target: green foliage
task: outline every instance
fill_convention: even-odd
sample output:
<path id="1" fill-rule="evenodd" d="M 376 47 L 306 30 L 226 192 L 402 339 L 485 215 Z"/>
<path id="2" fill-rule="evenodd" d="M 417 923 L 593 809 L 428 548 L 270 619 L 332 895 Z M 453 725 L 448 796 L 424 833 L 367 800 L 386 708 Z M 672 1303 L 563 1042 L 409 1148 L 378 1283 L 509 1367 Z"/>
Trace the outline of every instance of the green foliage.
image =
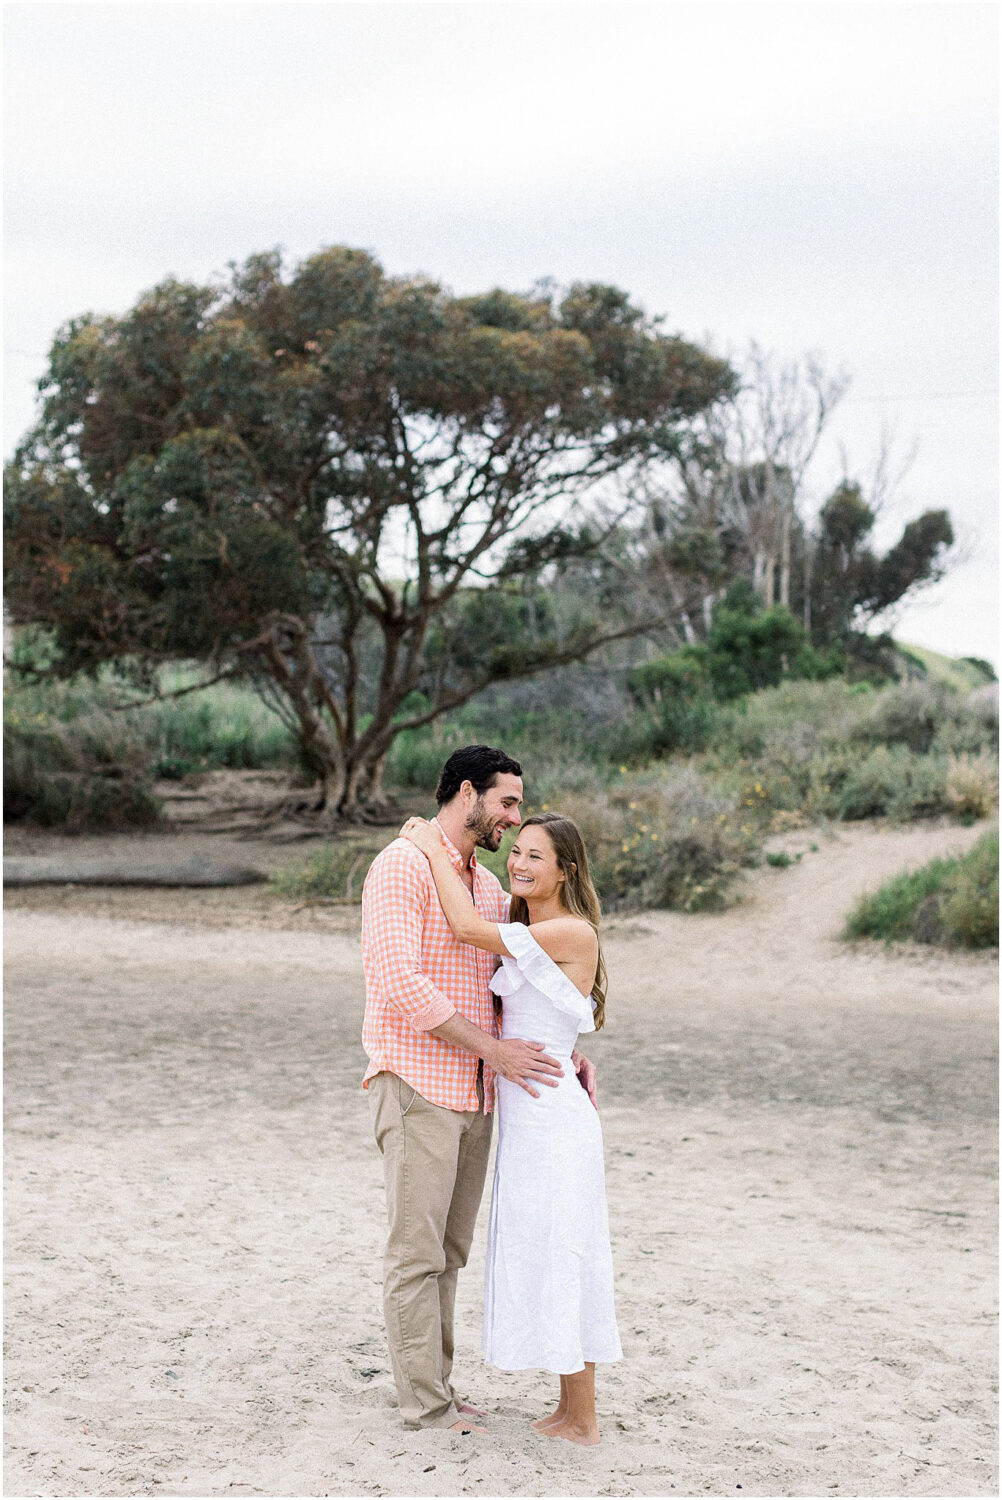
<path id="1" fill-rule="evenodd" d="M 760 843 L 753 827 L 743 826 L 732 797 L 715 789 L 694 771 L 686 770 L 655 776 L 630 775 L 624 766 L 607 789 L 564 795 L 548 806 L 574 817 L 585 837 L 592 873 L 606 909 L 655 907 L 689 911 L 719 910 L 733 899 L 735 883 L 742 868 L 758 862 Z"/>
<path id="2" fill-rule="evenodd" d="M 718 733 L 721 720 L 719 705 L 708 696 L 680 696 L 666 698 L 634 712 L 629 719 L 609 732 L 604 742 L 607 754 L 613 762 L 624 761 L 634 765 L 642 765 L 678 752 L 693 753 L 705 750 L 713 743 Z"/>
<path id="3" fill-rule="evenodd" d="M 948 715 L 951 706 L 947 690 L 933 683 L 911 682 L 891 688 L 874 699 L 871 707 L 856 726 L 854 737 L 863 742 L 888 745 L 901 744 L 922 755 L 931 749 L 939 726 Z"/>
<path id="4" fill-rule="evenodd" d="M 888 941 L 912 939 L 941 945 L 974 948 L 997 947 L 999 895 L 998 874 L 999 847 L 997 830 L 984 835 L 967 854 L 958 858 L 935 859 L 917 871 L 895 877 L 876 892 L 862 898 L 847 918 L 845 935 L 850 938 L 875 937 Z"/>
<path id="5" fill-rule="evenodd" d="M 930 510 L 906 525 L 899 540 L 881 557 L 868 544 L 877 513 L 866 503 L 857 484 L 844 482 L 821 508 L 810 573 L 811 639 L 820 646 L 834 645 L 865 653 L 873 650 L 872 642 L 860 633 L 861 627 L 881 615 L 917 585 L 942 577 L 946 555 L 954 540 L 952 526 L 946 510 Z"/>
<path id="6" fill-rule="evenodd" d="M 817 769 L 817 777 L 822 778 L 812 800 L 818 810 L 840 819 L 851 821 L 884 815 L 904 821 L 948 811 L 947 780 L 948 766 L 944 759 L 917 754 L 901 746 L 878 745 L 866 755 L 833 752 Z"/>
<path id="7" fill-rule="evenodd" d="M 824 658 L 810 646 L 805 629 L 785 605 L 764 609 L 749 582 L 738 580 L 714 609 L 712 627 L 707 640 L 707 667 L 712 688 L 719 699 L 729 700 L 766 687 L 775 686 L 784 678 L 817 678 L 832 674 L 840 664 L 833 658 Z"/>
<path id="8" fill-rule="evenodd" d="M 947 801 L 954 816 L 963 823 L 971 823 L 988 815 L 998 803 L 998 760 L 983 752 L 976 756 L 966 755 L 951 756 L 947 773 L 946 790 Z"/>
<path id="9" fill-rule="evenodd" d="M 269 882 L 272 889 L 283 897 L 307 902 L 328 900 L 349 903 L 361 900 L 361 889 L 369 868 L 379 849 L 371 846 L 362 846 L 353 840 L 337 844 L 328 844 L 297 866 L 277 873 Z"/>
<path id="10" fill-rule="evenodd" d="M 571 629 L 537 610 L 527 633 L 539 569 L 555 558 L 591 552 L 595 542 L 575 512 L 596 482 L 677 453 L 690 420 L 733 388 L 727 365 L 664 331 L 615 287 L 575 283 L 565 294 L 489 292 L 459 299 L 426 278 L 392 278 L 365 252 L 331 246 L 284 274 L 278 253 L 252 256 L 222 287 L 164 281 L 121 318 L 82 316 L 60 329 L 51 350 L 40 418 L 8 466 L 5 503 L 7 600 L 15 619 L 45 622 L 59 648 L 53 669 L 65 674 L 128 661 L 137 677 L 167 659 L 233 663 L 270 682 L 299 720 L 303 756 L 323 777 L 325 793 L 346 817 L 378 805 L 382 766 L 396 735 L 458 704 L 487 684 L 583 655 L 599 644 L 609 624 L 582 605 Z M 417 562 L 404 584 L 383 572 L 389 533 Z M 401 706 L 416 689 L 428 698 L 423 717 L 403 716 Z M 619 600 L 628 628 L 647 626 Z M 534 523 L 545 512 L 551 531 L 540 537 Z"/>
<path id="11" fill-rule="evenodd" d="M 156 777 L 179 778 L 194 771 L 225 767 L 246 768 L 295 764 L 295 742 L 283 724 L 249 689 L 229 683 L 217 684 L 205 691 L 125 710 L 119 706 L 136 696 L 130 686 L 110 673 L 60 680 L 24 681 L 46 645 L 31 634 L 25 643 L 17 633 L 11 658 L 19 664 L 5 699 L 4 722 L 6 817 L 65 827 L 145 825 L 160 817 L 152 782 Z M 187 685 L 198 677 L 188 669 L 165 674 L 164 686 L 169 690 Z"/>
<path id="12" fill-rule="evenodd" d="M 197 770 L 221 768 L 248 769 L 296 765 L 296 742 L 287 727 L 249 688 L 234 683 L 220 683 L 202 692 L 154 703 L 142 711 L 142 724 L 155 749 L 157 775 L 176 778 Z M 190 673 L 177 673 L 165 681 L 167 688 L 184 686 Z"/>
<path id="13" fill-rule="evenodd" d="M 751 585 L 742 579 L 732 585 L 713 610 L 712 625 L 706 643 L 690 644 L 632 669 L 627 678 L 627 690 L 637 704 L 656 708 L 663 718 L 666 705 L 673 704 L 676 715 L 684 704 L 711 697 L 721 702 L 733 701 L 786 680 L 820 679 L 840 673 L 843 663 L 837 652 L 819 653 L 810 646 L 805 629 L 784 605 L 765 610 Z M 695 716 L 702 732 L 672 732 L 672 715 L 667 716 L 667 731 L 661 738 L 651 735 L 652 749 L 701 748 L 710 741 L 716 724 L 705 707 Z"/>
<path id="14" fill-rule="evenodd" d="M 994 666 L 987 660 L 974 656 L 964 656 L 958 660 L 974 670 L 987 683 L 997 682 L 998 678 Z"/>
<path id="15" fill-rule="evenodd" d="M 702 643 L 686 646 L 632 668 L 626 676 L 627 691 L 634 702 L 641 705 L 660 704 L 666 697 L 691 697 L 711 691 L 708 647 Z"/>
<path id="16" fill-rule="evenodd" d="M 151 826 L 159 820 L 160 808 L 152 787 L 149 747 L 131 726 L 78 686 L 57 690 L 32 688 L 6 694 L 4 705 L 4 820 L 20 820 L 75 831 L 93 827 Z"/>
<path id="17" fill-rule="evenodd" d="M 931 650 L 926 647 L 909 644 L 897 643 L 898 649 L 919 666 L 923 674 L 959 691 L 969 690 L 997 680 L 995 670 L 991 663 L 976 657 L 953 658 Z"/>

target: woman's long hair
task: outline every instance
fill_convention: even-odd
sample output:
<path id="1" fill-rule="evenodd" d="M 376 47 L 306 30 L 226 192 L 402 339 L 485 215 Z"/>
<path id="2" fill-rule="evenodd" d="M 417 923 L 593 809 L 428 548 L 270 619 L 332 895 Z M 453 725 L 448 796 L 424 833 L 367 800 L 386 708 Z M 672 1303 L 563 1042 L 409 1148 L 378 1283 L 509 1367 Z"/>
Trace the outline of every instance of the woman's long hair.
<path id="1" fill-rule="evenodd" d="M 590 875 L 586 850 L 580 833 L 573 820 L 559 813 L 544 812 L 523 819 L 521 827 L 539 826 L 545 829 L 554 850 L 559 867 L 565 878 L 561 891 L 561 900 L 568 913 L 583 918 L 598 935 L 601 912 L 599 899 Z M 595 1003 L 594 1016 L 595 1030 L 601 1029 L 604 1023 L 607 975 L 600 942 L 598 960 L 591 996 Z M 522 896 L 512 895 L 509 916 L 511 922 L 529 925 L 528 907 Z"/>

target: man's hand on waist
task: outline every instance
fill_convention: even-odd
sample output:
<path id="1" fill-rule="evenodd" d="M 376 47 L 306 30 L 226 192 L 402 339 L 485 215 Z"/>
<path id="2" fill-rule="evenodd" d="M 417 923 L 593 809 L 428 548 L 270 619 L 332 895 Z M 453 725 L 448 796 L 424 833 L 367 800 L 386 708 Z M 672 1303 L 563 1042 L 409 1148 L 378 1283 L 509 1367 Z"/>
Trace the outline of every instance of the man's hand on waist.
<path id="1" fill-rule="evenodd" d="M 502 1077 L 519 1085 L 534 1097 L 539 1097 L 536 1084 L 556 1087 L 564 1073 L 558 1060 L 545 1053 L 542 1043 L 521 1039 L 499 1040 L 471 1022 L 457 1011 L 439 1026 L 431 1029 L 429 1033 L 480 1057 Z"/>

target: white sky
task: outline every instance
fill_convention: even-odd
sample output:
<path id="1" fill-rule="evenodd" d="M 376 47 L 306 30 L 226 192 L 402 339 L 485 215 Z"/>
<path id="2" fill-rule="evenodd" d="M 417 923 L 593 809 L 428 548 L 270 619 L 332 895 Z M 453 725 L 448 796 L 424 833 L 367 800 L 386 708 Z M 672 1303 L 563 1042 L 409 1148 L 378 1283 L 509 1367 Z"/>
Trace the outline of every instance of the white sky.
<path id="1" fill-rule="evenodd" d="M 785 359 L 813 349 L 855 378 L 816 470 L 817 500 L 840 478 L 840 444 L 853 472 L 866 475 L 886 426 L 901 457 L 917 438 L 919 453 L 877 535 L 884 545 L 922 508 L 948 507 L 964 556 L 941 584 L 902 611 L 895 632 L 937 650 L 997 658 L 997 6 L 983 3 L 599 3 L 261 3 L 115 4 L 6 3 L 5 453 L 28 426 L 50 338 L 62 320 L 87 310 L 121 312 L 165 274 L 202 280 L 254 251 L 282 244 L 293 260 L 332 242 L 371 248 L 391 273 L 425 272 L 461 293 L 500 285 L 521 291 L 540 277 L 613 281 L 683 334 L 735 352 L 753 338 Z"/>

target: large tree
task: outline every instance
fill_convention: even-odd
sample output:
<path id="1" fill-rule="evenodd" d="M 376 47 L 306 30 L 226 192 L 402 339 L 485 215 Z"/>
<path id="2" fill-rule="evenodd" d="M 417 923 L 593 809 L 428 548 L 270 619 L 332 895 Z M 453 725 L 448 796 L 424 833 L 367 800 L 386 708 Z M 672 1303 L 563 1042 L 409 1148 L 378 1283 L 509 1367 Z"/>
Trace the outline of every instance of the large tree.
<path id="1" fill-rule="evenodd" d="M 427 723 L 489 683 L 575 658 L 644 622 L 624 615 L 602 621 L 587 606 L 534 624 L 521 647 L 493 623 L 520 609 L 546 564 L 594 549 L 599 537 L 587 507 L 605 483 L 626 496 L 647 464 L 681 455 L 692 419 L 733 388 L 730 367 L 646 317 L 615 287 L 579 283 L 566 291 L 456 297 L 423 278 L 392 278 L 365 252 L 332 247 L 285 273 L 278 252 L 254 256 L 215 288 L 166 281 L 123 317 L 78 317 L 57 334 L 43 383 L 40 417 L 8 468 L 5 514 L 8 604 L 13 616 L 53 627 L 63 674 L 116 662 L 152 688 L 159 663 L 178 658 L 204 660 L 216 676 L 244 675 L 264 687 L 294 723 L 330 813 L 353 818 L 380 811 L 384 760 L 397 732 Z"/>

